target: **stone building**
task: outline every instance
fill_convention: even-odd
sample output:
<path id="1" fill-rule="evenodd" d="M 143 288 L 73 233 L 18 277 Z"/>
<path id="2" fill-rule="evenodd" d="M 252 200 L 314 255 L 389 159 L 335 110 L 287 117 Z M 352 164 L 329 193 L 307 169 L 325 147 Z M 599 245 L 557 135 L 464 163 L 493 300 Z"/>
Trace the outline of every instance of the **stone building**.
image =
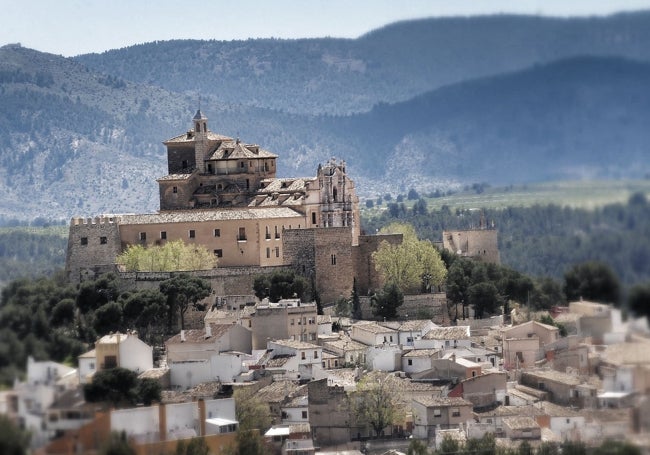
<path id="1" fill-rule="evenodd" d="M 209 131 L 207 118 L 199 110 L 192 120 L 194 128 L 163 143 L 167 149 L 168 175 L 159 178 L 160 209 L 157 213 L 104 215 L 91 218 L 75 218 L 71 220 L 66 262 L 66 273 L 71 282 L 76 282 L 116 269 L 116 257 L 132 245 L 159 245 L 176 240 L 204 246 L 218 258 L 218 268 L 268 268 L 290 266 L 303 275 L 313 279 L 324 303 L 351 294 L 353 277 L 357 278 L 359 292 L 364 293 L 381 286 L 381 280 L 372 263 L 371 256 L 382 240 L 401 243 L 401 236 L 361 236 L 358 202 L 354 183 L 347 174 L 345 162 L 332 159 L 323 165 L 319 165 L 315 177 L 299 178 L 276 178 L 277 156 L 255 144 L 250 144 Z M 249 293 L 248 281 L 238 289 L 228 289 L 232 292 Z"/>
<path id="2" fill-rule="evenodd" d="M 497 238 L 498 231 L 492 227 L 488 229 L 483 220 L 479 229 L 448 231 L 443 231 L 442 239 L 443 247 L 451 252 L 460 256 L 483 262 L 500 264 L 500 257 Z"/>

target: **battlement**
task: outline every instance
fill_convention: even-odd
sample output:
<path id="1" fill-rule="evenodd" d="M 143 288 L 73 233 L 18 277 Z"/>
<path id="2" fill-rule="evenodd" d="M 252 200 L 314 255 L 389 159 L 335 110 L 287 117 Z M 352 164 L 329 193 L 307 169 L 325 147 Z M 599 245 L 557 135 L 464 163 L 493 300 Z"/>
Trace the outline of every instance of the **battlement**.
<path id="1" fill-rule="evenodd" d="M 73 217 L 71 220 L 70 226 L 90 225 L 101 224 L 111 224 L 115 223 L 119 225 L 120 217 L 115 215 L 100 215 L 102 216 L 90 217 L 86 218 L 80 217 Z"/>

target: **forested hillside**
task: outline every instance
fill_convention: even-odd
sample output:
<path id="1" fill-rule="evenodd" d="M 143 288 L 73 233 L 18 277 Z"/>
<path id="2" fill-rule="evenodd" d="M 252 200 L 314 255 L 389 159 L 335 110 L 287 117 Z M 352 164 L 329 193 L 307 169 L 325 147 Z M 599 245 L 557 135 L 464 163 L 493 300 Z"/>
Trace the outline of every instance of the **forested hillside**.
<path id="1" fill-rule="evenodd" d="M 223 103 L 251 105 L 298 113 L 344 114 L 368 110 L 380 102 L 392 103 L 406 100 L 439 87 L 471 79 L 523 69 L 533 65 L 578 55 L 618 56 L 650 61 L 650 12 L 635 14 L 622 14 L 608 17 L 563 19 L 504 15 L 462 18 L 435 18 L 395 23 L 352 40 L 335 39 L 216 41 L 183 40 L 149 43 L 96 54 L 77 56 L 77 60 L 96 70 L 140 83 L 162 87 L 174 92 L 211 94 Z"/>

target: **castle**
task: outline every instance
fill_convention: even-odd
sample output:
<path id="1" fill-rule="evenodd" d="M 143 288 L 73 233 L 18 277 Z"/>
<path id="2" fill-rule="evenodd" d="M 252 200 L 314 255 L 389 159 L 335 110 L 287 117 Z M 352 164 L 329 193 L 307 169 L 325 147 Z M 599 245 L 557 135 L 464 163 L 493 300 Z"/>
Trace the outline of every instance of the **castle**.
<path id="1" fill-rule="evenodd" d="M 332 159 L 324 165 L 319 165 L 316 176 L 311 178 L 276 178 L 276 155 L 258 146 L 209 131 L 207 118 L 199 109 L 192 120 L 194 128 L 163 143 L 167 149 L 168 175 L 159 178 L 160 209 L 157 213 L 113 215 L 85 219 L 73 218 L 70 225 L 66 263 L 66 272 L 70 281 L 75 282 L 115 269 L 116 256 L 133 244 L 150 245 L 181 239 L 186 243 L 203 245 L 218 258 L 218 268 L 254 271 L 271 270 L 275 267 L 292 266 L 300 273 L 314 279 L 324 301 L 349 295 L 354 277 L 358 277 L 364 289 L 377 285 L 378 279 L 369 258 L 380 242 L 360 235 L 359 206 L 354 184 L 347 174 L 345 162 Z M 247 293 L 251 290 L 234 289 L 226 287 L 222 292 Z M 390 241 L 399 241 L 397 237 L 386 236 Z"/>

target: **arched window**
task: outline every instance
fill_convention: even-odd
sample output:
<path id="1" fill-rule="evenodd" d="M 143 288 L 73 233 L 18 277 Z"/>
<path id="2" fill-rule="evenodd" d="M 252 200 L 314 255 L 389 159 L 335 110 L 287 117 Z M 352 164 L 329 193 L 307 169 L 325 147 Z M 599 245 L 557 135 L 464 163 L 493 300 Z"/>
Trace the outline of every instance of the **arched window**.
<path id="1" fill-rule="evenodd" d="M 333 201 L 336 202 L 337 202 L 337 188 L 335 187 L 333 187 Z"/>

